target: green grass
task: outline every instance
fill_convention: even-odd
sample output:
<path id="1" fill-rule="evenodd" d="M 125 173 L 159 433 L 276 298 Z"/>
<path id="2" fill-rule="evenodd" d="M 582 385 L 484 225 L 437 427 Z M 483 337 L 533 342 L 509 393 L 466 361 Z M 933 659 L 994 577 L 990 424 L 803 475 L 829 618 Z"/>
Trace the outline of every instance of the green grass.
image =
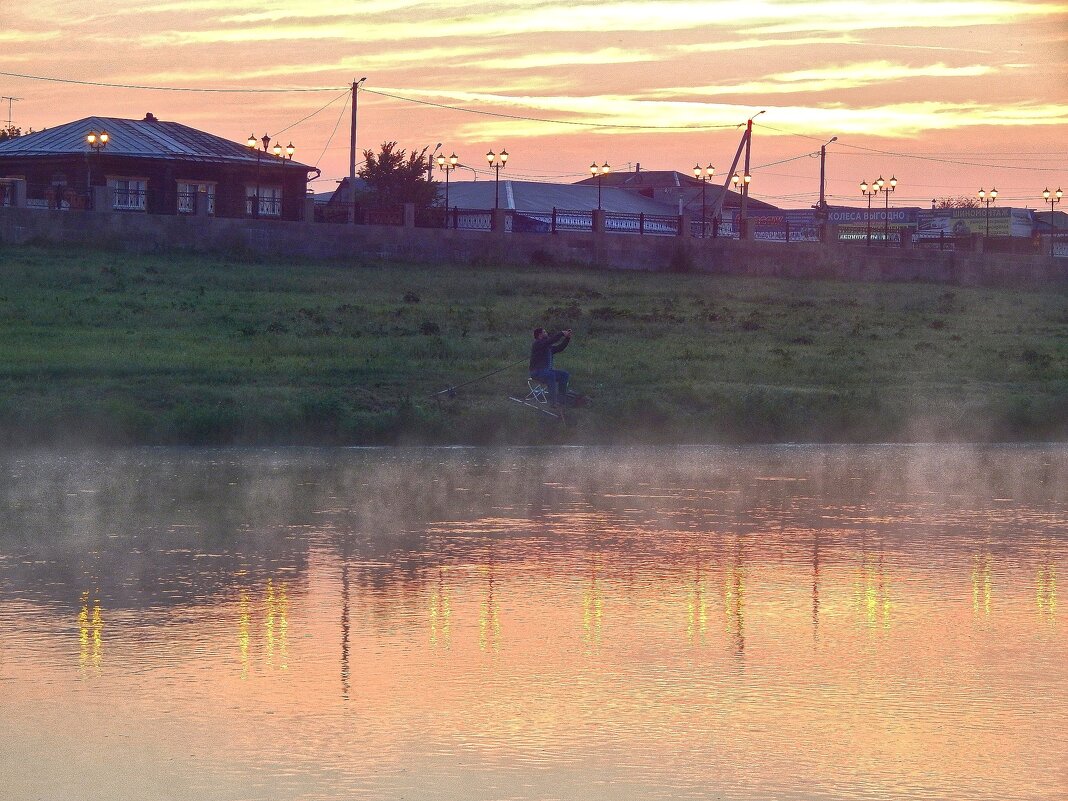
<path id="1" fill-rule="evenodd" d="M 915 283 L 883 284 L 755 279 L 690 274 L 421 267 L 249 261 L 182 254 L 136 256 L 72 248 L 0 247 L 0 440 L 9 444 L 56 442 L 154 443 L 675 442 L 1068 439 L 1068 287 L 1018 291 Z M 576 340 L 557 362 L 595 402 L 565 428 L 505 400 L 526 380 L 524 364 L 460 389 L 455 399 L 431 400 L 432 393 L 525 359 L 533 326 L 573 327 Z"/>

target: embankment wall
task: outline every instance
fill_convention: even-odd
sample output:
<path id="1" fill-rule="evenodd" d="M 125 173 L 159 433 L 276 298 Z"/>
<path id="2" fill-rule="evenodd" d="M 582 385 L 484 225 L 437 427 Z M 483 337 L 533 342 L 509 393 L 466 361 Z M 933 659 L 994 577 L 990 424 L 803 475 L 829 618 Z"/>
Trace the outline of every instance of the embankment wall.
<path id="1" fill-rule="evenodd" d="M 295 222 L 95 212 L 71 212 L 21 208 L 0 208 L 0 243 L 61 243 L 136 252 L 192 251 L 236 255 L 351 261 L 356 264 L 385 261 L 432 264 L 529 266 L 534 268 L 580 266 L 607 269 L 702 272 L 732 275 L 872 281 L 927 281 L 974 285 L 1038 285 L 1068 281 L 1068 259 L 1008 254 L 892 248 L 851 244 L 787 243 L 575 232 L 547 234 Z"/>

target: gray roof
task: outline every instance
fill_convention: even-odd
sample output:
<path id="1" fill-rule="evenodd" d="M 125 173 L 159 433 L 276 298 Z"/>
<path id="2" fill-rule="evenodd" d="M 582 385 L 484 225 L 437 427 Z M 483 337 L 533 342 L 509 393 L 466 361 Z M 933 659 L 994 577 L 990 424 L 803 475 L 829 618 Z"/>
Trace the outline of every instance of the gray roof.
<path id="1" fill-rule="evenodd" d="M 571 210 L 589 210 L 598 208 L 597 185 L 556 184 L 527 181 L 500 180 L 500 182 L 500 207 L 525 212 L 546 212 L 553 208 Z M 673 215 L 678 213 L 677 206 L 656 201 L 629 191 L 605 187 L 602 191 L 601 205 L 604 210 L 619 213 Z M 470 209 L 492 209 L 495 203 L 495 182 L 491 180 L 468 182 L 451 182 L 449 188 L 449 206 Z M 445 184 L 439 181 L 439 196 L 444 202 Z"/>
<path id="2" fill-rule="evenodd" d="M 0 156 L 47 156 L 81 154 L 91 150 L 85 135 L 91 131 L 108 131 L 109 138 L 105 152 L 110 155 L 156 159 L 256 165 L 258 155 L 243 143 L 239 143 L 174 122 L 160 121 L 150 114 L 140 120 L 93 116 L 37 132 L 0 142 Z M 279 157 L 259 151 L 259 159 L 282 161 Z M 291 161 L 295 168 L 315 169 L 296 161 Z"/>
<path id="3" fill-rule="evenodd" d="M 610 186 L 634 192 L 643 192 L 647 195 L 655 192 L 683 200 L 685 211 L 700 216 L 701 206 L 702 181 L 691 176 L 677 171 L 659 170 L 642 170 L 606 174 L 601 179 L 606 191 Z M 718 176 L 705 184 L 705 205 L 710 211 L 720 194 L 724 194 L 724 208 L 739 208 L 742 199 L 738 192 L 723 187 L 723 176 Z M 778 207 L 750 196 L 748 202 L 750 208 L 769 210 Z M 577 185 L 596 185 L 597 177 L 591 177 L 579 181 Z"/>

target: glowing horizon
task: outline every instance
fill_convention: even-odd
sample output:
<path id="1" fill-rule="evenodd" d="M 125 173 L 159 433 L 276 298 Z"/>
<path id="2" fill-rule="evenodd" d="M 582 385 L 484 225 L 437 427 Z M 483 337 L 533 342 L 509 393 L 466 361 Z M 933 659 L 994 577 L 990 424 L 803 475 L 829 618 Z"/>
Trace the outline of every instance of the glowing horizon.
<path id="1" fill-rule="evenodd" d="M 119 0 L 101 14 L 46 0 L 8 11 L 0 39 L 0 95 L 19 99 L 0 104 L 4 122 L 35 131 L 87 116 L 143 117 L 146 111 L 241 142 L 252 129 L 292 137 L 303 160 L 324 170 L 317 191 L 328 191 L 348 170 L 348 114 L 342 94 L 353 79 L 368 76 L 359 104 L 358 148 L 395 140 L 410 151 L 440 141 L 479 171 L 486 148 L 506 146 L 513 155 L 506 177 L 579 181 L 591 159 L 624 168 L 688 170 L 694 162 L 728 165 L 744 121 L 763 108 L 754 139 L 753 195 L 780 205 L 809 205 L 818 195 L 818 160 L 803 158 L 835 135 L 839 141 L 828 150 L 827 189 L 831 203 L 860 204 L 857 186 L 863 175 L 895 171 L 901 182 L 895 204 L 928 204 L 933 197 L 975 194 L 980 186 L 998 185 L 1002 204 L 1041 207 L 1042 186 L 1068 184 L 1068 87 L 1068 3 L 1055 0 L 938 0 L 898 3 L 888 10 L 835 0 L 765 0 L 754 2 L 579 0 L 567 4 L 509 0 L 491 6 L 472 0 L 444 0 L 429 7 L 413 0 L 369 0 L 351 13 L 319 0 L 293 5 L 269 0 L 252 11 L 233 0 L 184 0 L 154 5 L 138 0 Z M 322 93 L 228 94 L 89 86 L 65 81 L 190 89 L 323 89 Z M 55 82 L 13 77 L 10 73 L 60 79 Z"/>

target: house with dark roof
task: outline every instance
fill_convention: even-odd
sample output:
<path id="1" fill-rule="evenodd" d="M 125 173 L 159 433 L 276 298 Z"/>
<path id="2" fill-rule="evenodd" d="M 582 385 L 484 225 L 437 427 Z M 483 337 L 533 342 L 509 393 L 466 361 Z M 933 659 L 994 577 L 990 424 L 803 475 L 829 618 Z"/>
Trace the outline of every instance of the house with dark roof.
<path id="1" fill-rule="evenodd" d="M 317 169 L 293 160 L 278 144 L 268 150 L 269 140 L 241 144 L 179 123 L 160 120 L 150 113 L 140 120 L 105 117 L 90 117 L 31 134 L 0 142 L 0 180 L 10 184 L 17 180 L 25 181 L 25 205 L 57 209 L 88 209 L 172 215 L 201 213 L 221 217 L 256 217 L 295 220 L 302 219 L 310 172 L 319 175 Z"/>

